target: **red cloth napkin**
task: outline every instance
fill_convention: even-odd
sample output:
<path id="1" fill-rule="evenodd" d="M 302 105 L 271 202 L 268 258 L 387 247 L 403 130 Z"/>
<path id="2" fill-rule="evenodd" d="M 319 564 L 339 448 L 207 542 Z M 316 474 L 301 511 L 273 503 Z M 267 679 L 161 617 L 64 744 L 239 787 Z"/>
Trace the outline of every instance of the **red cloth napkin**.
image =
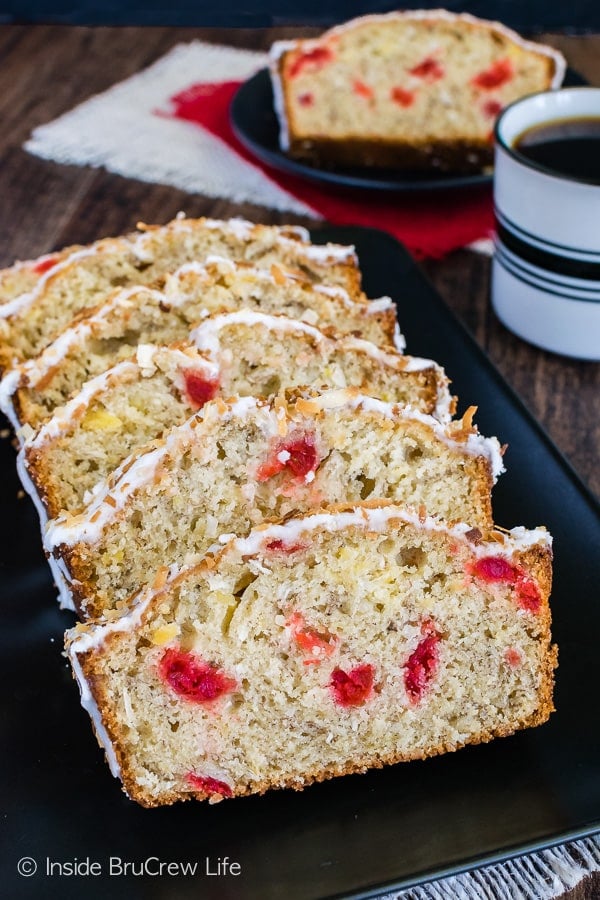
<path id="1" fill-rule="evenodd" d="M 248 162 L 257 167 L 275 183 L 312 208 L 333 224 L 375 227 L 388 231 L 402 242 L 417 258 L 442 256 L 475 240 L 491 236 L 493 229 L 493 209 L 491 188 L 470 189 L 407 195 L 359 192 L 346 196 L 295 176 L 282 173 L 257 160 L 235 137 L 229 121 L 229 105 L 241 82 L 231 82 L 195 84 L 171 98 L 173 117 L 197 123 L 226 144 Z"/>

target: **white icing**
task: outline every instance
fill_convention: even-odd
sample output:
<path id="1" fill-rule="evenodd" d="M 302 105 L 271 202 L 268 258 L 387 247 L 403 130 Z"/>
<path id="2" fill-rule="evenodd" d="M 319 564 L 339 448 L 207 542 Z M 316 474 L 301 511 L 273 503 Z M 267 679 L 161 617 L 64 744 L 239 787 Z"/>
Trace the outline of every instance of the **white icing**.
<path id="1" fill-rule="evenodd" d="M 0 305 L 0 319 L 5 319 L 20 313 L 31 306 L 43 292 L 47 282 L 73 263 L 81 259 L 94 255 L 98 252 L 96 243 L 91 246 L 75 251 L 59 262 L 44 273 L 31 291 L 25 294 L 20 295 L 7 303 Z"/>
<path id="2" fill-rule="evenodd" d="M 80 689 L 81 705 L 89 715 L 92 721 L 97 738 L 104 751 L 112 774 L 117 778 L 121 778 L 121 771 L 116 756 L 115 750 L 104 725 L 100 711 L 96 703 L 80 664 L 73 646 L 70 647 L 68 653 L 74 675 Z"/>
<path id="3" fill-rule="evenodd" d="M 241 277 L 247 276 L 255 281 L 261 281 L 273 285 L 278 284 L 270 270 L 258 267 L 248 266 L 238 267 L 234 261 L 217 255 L 209 255 L 203 264 L 197 261 L 185 264 L 168 277 L 168 291 L 173 291 L 175 295 L 174 299 L 169 298 L 171 302 L 185 302 L 186 296 L 178 296 L 179 282 L 187 279 L 190 274 L 197 274 L 202 283 L 210 279 L 210 274 L 208 270 L 210 266 L 217 266 L 220 271 L 232 274 L 238 273 Z M 375 314 L 396 308 L 394 303 L 388 296 L 366 301 L 353 299 L 343 287 L 319 284 L 314 284 L 311 289 L 316 293 L 336 299 L 345 305 L 348 309 L 364 311 L 368 314 Z M 288 281 L 293 283 L 298 281 L 298 276 L 291 272 L 280 270 L 281 275 Z"/>
<path id="4" fill-rule="evenodd" d="M 219 337 L 219 332 L 232 325 L 243 324 L 251 327 L 258 324 L 273 331 L 301 333 L 311 337 L 315 342 L 323 344 L 327 343 L 327 338 L 321 331 L 301 321 L 284 316 L 276 315 L 270 315 L 246 309 L 242 309 L 234 312 L 212 316 L 191 332 L 190 338 L 199 350 L 210 353 L 214 357 L 218 356 L 221 351 Z"/>
<path id="5" fill-rule="evenodd" d="M 227 221 L 226 226 L 228 231 L 240 240 L 247 240 L 251 238 L 252 232 L 255 226 L 250 222 L 241 218 L 235 217 Z M 224 230 L 224 222 L 217 220 L 207 219 L 203 221 L 207 228 L 211 230 Z"/>
<path id="6" fill-rule="evenodd" d="M 402 369 L 407 372 L 412 372 L 433 369 L 437 372 L 437 392 L 435 410 L 435 417 L 441 422 L 449 422 L 451 417 L 452 398 L 448 390 L 448 380 L 442 368 L 432 360 L 418 357 L 404 356 L 399 353 L 395 355 L 389 351 L 384 350 L 369 341 L 357 338 L 344 338 L 336 343 L 347 348 L 362 351 L 374 359 L 381 361 L 383 365 Z"/>
<path id="7" fill-rule="evenodd" d="M 294 226 L 293 230 L 302 243 L 283 234 L 277 236 L 277 242 L 295 251 L 299 251 L 298 255 L 304 256 L 317 262 L 324 263 L 335 260 L 339 262 L 355 260 L 355 248 L 351 246 L 345 246 L 333 244 L 319 245 L 310 244 L 310 233 L 301 226 Z M 242 219 L 233 218 L 224 223 L 217 220 L 205 220 L 206 227 L 229 231 L 241 240 L 251 239 L 253 230 L 258 227 Z"/>
<path id="8" fill-rule="evenodd" d="M 319 346 L 342 350 L 358 350 L 388 366 L 412 372 L 433 367 L 439 374 L 440 386 L 446 382 L 442 369 L 431 360 L 405 356 L 384 350 L 367 340 L 346 336 L 333 341 L 328 338 L 317 328 L 304 322 L 281 315 L 271 315 L 245 309 L 241 309 L 234 312 L 215 315 L 208 318 L 192 331 L 190 337 L 198 349 L 209 354 L 215 359 L 221 352 L 219 332 L 232 325 L 241 324 L 249 326 L 261 325 L 270 330 L 282 332 L 291 332 L 308 336 Z M 437 412 L 442 420 L 449 420 L 451 399 L 446 388 L 440 388 Z"/>
<path id="9" fill-rule="evenodd" d="M 57 558 L 50 554 L 46 557 L 53 576 L 54 582 L 58 592 L 58 600 L 60 608 L 77 612 L 72 593 L 72 587 L 73 581 L 71 580 L 70 573 L 63 559 L 59 557 Z"/>
<path id="10" fill-rule="evenodd" d="M 246 557 L 260 554 L 266 544 L 274 540 L 281 540 L 285 544 L 303 543 L 303 534 L 317 529 L 333 532 L 356 526 L 372 531 L 384 531 L 390 519 L 398 519 L 419 529 L 449 535 L 464 542 L 466 534 L 472 530 L 472 526 L 462 522 L 450 527 L 431 517 L 422 518 L 404 507 L 393 505 L 368 508 L 358 507 L 346 512 L 336 513 L 323 512 L 260 529 L 256 529 L 247 537 L 233 539 L 225 548 L 231 552 Z M 494 555 L 509 557 L 517 550 L 522 550 L 536 545 L 551 547 L 551 537 L 544 528 L 529 530 L 518 528 L 506 533 L 505 543 L 483 543 L 476 545 L 469 544 L 471 552 L 478 556 L 485 556 L 493 546 Z"/>
<path id="11" fill-rule="evenodd" d="M 547 532 L 545 528 L 540 528 L 531 530 L 522 526 L 518 526 L 507 532 L 507 537 L 517 550 L 525 550 L 535 545 L 540 544 L 550 547 L 552 544 L 552 536 Z"/>
<path id="12" fill-rule="evenodd" d="M 152 449 L 140 454 L 132 453 L 119 467 L 111 477 L 100 482 L 94 490 L 91 502 L 82 514 L 75 516 L 61 516 L 49 522 L 44 538 L 44 547 L 49 553 L 61 545 L 71 546 L 80 542 L 93 543 L 99 539 L 104 528 L 126 505 L 129 499 L 138 489 L 152 480 L 158 467 L 168 454 L 178 458 L 186 444 L 199 438 L 199 430 L 196 426 L 198 419 L 209 421 L 209 417 L 216 415 L 224 420 L 231 418 L 245 418 L 250 410 L 261 406 L 261 402 L 252 396 L 237 399 L 224 413 L 218 412 L 219 404 L 209 403 L 185 423 L 170 430 L 164 440 L 158 440 Z"/>
<path id="13" fill-rule="evenodd" d="M 23 310 L 29 308 L 29 307 L 33 301 L 33 291 L 29 291 L 21 294 L 0 306 L 0 319 L 5 319 L 20 313 Z"/>
<path id="14" fill-rule="evenodd" d="M 52 369 L 63 360 L 70 350 L 88 336 L 91 330 L 91 323 L 89 319 L 84 319 L 75 326 L 68 328 L 46 347 L 39 356 L 27 361 L 19 367 L 23 375 L 22 383 L 33 386 Z"/>
<path id="15" fill-rule="evenodd" d="M 139 485 L 151 481 L 165 452 L 162 448 L 150 451 L 137 459 L 120 481 L 111 489 L 104 483 L 105 489 L 98 492 L 85 512 L 76 516 L 61 516 L 49 522 L 44 538 L 44 547 L 49 553 L 62 544 L 69 546 L 79 542 L 91 543 L 97 540 L 107 522 L 124 507 L 129 497 Z M 108 495 L 112 498 L 114 505 L 105 501 Z"/>
<path id="16" fill-rule="evenodd" d="M 142 375 L 146 377 L 153 374 L 156 369 L 154 358 L 156 347 L 155 345 L 147 344 L 139 344 L 136 351 L 136 361 L 142 373 Z"/>
<path id="17" fill-rule="evenodd" d="M 355 257 L 355 250 L 354 246 L 345 246 L 330 244 L 317 245 L 315 244 L 309 244 L 303 248 L 303 253 L 309 258 L 317 262 L 324 264 L 334 260 L 339 262 L 346 261 L 353 261 Z M 298 246 L 295 241 L 289 240 L 290 246 Z"/>
<path id="18" fill-rule="evenodd" d="M 207 273 L 207 265 L 217 265 L 222 269 L 233 271 L 234 262 L 218 255 L 209 255 L 204 262 L 196 260 L 185 263 L 172 273 L 167 273 L 166 278 L 168 286 L 189 274 L 196 274 L 204 277 Z"/>
<path id="19" fill-rule="evenodd" d="M 395 305 L 391 298 L 385 296 L 380 298 L 374 299 L 368 301 L 368 307 L 372 313 L 386 311 L 390 309 L 394 309 Z"/>
<path id="20" fill-rule="evenodd" d="M 46 556 L 56 586 L 59 594 L 59 604 L 61 608 L 75 611 L 75 607 L 70 589 L 70 577 L 63 560 L 54 558 L 50 555 Z M 25 466 L 23 450 L 17 455 L 17 471 L 24 489 L 33 502 L 39 517 L 41 532 L 43 540 L 47 524 L 47 513 Z"/>
<path id="21" fill-rule="evenodd" d="M 290 49 L 294 46 L 294 42 L 290 41 L 278 41 L 273 44 L 270 51 L 269 70 L 273 96 L 273 106 L 279 125 L 279 146 L 283 152 L 288 152 L 290 148 L 290 137 L 282 79 L 279 69 L 279 61 L 281 56 L 286 50 Z"/>
<path id="22" fill-rule="evenodd" d="M 394 331 L 393 342 L 396 349 L 399 353 L 404 353 L 406 349 L 406 341 L 403 335 L 400 330 L 398 322 L 395 322 Z"/>
<path id="23" fill-rule="evenodd" d="M 0 408 L 5 415 L 9 420 L 15 430 L 19 429 L 21 424 L 16 414 L 12 400 L 20 382 L 21 374 L 18 368 L 9 371 L 0 382 Z"/>
<path id="24" fill-rule="evenodd" d="M 32 438 L 24 442 L 24 447 L 39 448 L 49 441 L 54 439 L 70 427 L 72 423 L 95 399 L 98 395 L 108 390 L 114 383 L 129 380 L 133 380 L 140 370 L 136 363 L 129 361 L 123 361 L 105 372 L 98 375 L 84 384 L 80 391 L 63 406 L 56 408 L 51 418 L 34 433 Z"/>
<path id="25" fill-rule="evenodd" d="M 162 293 L 144 287 L 134 286 L 115 293 L 96 311 L 66 329 L 38 355 L 12 370 L 21 374 L 15 390 L 22 384 L 33 388 L 67 357 L 70 352 L 82 345 L 89 335 L 93 334 L 96 328 L 120 310 L 125 311 L 135 306 L 135 295 L 142 295 L 148 300 L 157 304 L 165 299 Z"/>
<path id="26" fill-rule="evenodd" d="M 78 632 L 73 629 L 66 634 L 70 636 L 75 636 L 70 646 L 69 654 L 80 655 L 101 645 L 108 635 L 116 633 L 121 633 L 131 630 L 140 624 L 150 597 L 157 592 L 151 588 L 146 588 L 137 595 L 127 613 L 112 621 L 99 626 L 91 625 L 83 632 Z M 177 567 L 171 567 L 170 575 L 172 579 L 178 572 Z"/>

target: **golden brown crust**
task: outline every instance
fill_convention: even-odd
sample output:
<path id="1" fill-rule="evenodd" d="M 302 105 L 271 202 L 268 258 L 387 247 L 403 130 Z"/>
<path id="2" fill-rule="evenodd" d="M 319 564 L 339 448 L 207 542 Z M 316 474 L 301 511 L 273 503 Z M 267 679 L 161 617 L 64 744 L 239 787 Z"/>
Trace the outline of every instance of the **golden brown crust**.
<path id="1" fill-rule="evenodd" d="M 49 519 L 57 517 L 61 512 L 61 506 L 58 497 L 55 484 L 52 479 L 47 478 L 44 454 L 39 452 L 36 448 L 30 446 L 27 450 L 27 471 L 33 485 Z"/>
<path id="2" fill-rule="evenodd" d="M 9 344 L 0 343 L 0 378 L 13 367 L 23 361 L 23 355 L 18 349 L 13 347 Z"/>
<path id="3" fill-rule="evenodd" d="M 290 788 L 299 791 L 311 785 L 337 777 L 354 774 L 363 774 L 368 771 L 399 763 L 425 759 L 450 752 L 454 752 L 467 746 L 487 743 L 497 738 L 507 737 L 521 730 L 538 726 L 546 722 L 555 710 L 552 697 L 554 681 L 553 673 L 557 665 L 557 648 L 552 644 L 545 655 L 545 665 L 538 693 L 538 706 L 531 714 L 515 722 L 511 726 L 485 730 L 463 742 L 439 744 L 411 754 L 399 753 L 348 760 L 307 773 L 301 778 L 283 778 L 277 781 L 262 781 L 232 790 L 232 798 L 256 794 L 261 795 L 269 790 Z M 106 687 L 106 679 L 97 673 L 93 654 L 88 653 L 77 656 L 91 692 L 99 709 L 119 765 L 123 789 L 130 798 L 146 808 L 153 808 L 193 799 L 201 801 L 211 799 L 206 792 L 189 790 L 164 792 L 159 799 L 139 785 L 128 757 L 119 742 L 120 729 L 115 717 L 112 713 Z M 104 644 L 108 647 L 117 636 L 111 634 Z"/>
<path id="4" fill-rule="evenodd" d="M 62 284 L 68 272 L 76 272 L 82 265 L 82 260 L 77 258 L 70 261 L 57 273 L 50 272 L 46 279 L 44 289 L 31 306 L 6 318 L 3 322 L 0 338 L 0 371 L 10 368 L 26 357 L 34 356 L 63 330 L 66 324 L 76 318 L 83 311 L 88 312 L 99 303 L 86 294 L 80 305 L 75 304 L 68 318 L 60 317 L 63 321 L 60 327 L 55 323 L 54 330 L 41 327 L 44 321 L 41 312 L 48 303 L 49 292 L 45 287 L 52 288 L 57 278 Z M 262 235 L 280 236 L 298 243 L 299 251 L 292 261 L 312 283 L 322 280 L 329 269 L 335 268 L 339 279 L 352 297 L 362 297 L 361 278 L 356 254 L 349 253 L 341 259 L 333 252 L 330 261 L 311 259 L 310 253 L 303 253 L 303 246 L 311 247 L 292 226 L 279 228 L 257 224 L 249 228 L 249 240 L 260 240 Z M 84 249 L 92 249 L 94 259 L 107 254 L 110 262 L 112 252 L 124 254 L 140 274 L 140 282 L 150 283 L 150 275 L 142 276 L 148 265 L 139 260 L 130 241 L 131 234 L 123 237 L 103 239 Z M 165 226 L 143 227 L 147 231 L 166 229 L 167 238 L 179 227 L 202 228 L 208 220 L 203 218 L 195 220 L 175 221 Z M 104 293 L 107 297 L 114 289 L 107 286 Z M 159 273 L 155 273 L 151 280 L 155 282 Z M 31 334 L 27 333 L 31 324 Z M 277 245 L 275 239 L 271 246 Z"/>
<path id="5" fill-rule="evenodd" d="M 432 172 L 462 174 L 478 173 L 487 166 L 492 166 L 494 153 L 493 142 L 459 140 L 445 142 L 437 141 L 424 141 L 418 144 L 395 142 L 383 139 L 362 139 L 351 137 L 342 140 L 317 136 L 309 138 L 291 138 L 288 155 L 325 169 L 338 166 L 383 169 L 406 172 Z"/>

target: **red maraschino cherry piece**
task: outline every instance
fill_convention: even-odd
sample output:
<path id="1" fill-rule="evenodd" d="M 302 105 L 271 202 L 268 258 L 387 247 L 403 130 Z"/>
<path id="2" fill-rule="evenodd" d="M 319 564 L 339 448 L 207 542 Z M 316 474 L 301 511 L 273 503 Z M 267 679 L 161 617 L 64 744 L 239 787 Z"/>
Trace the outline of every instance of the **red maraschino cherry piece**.
<path id="1" fill-rule="evenodd" d="M 56 265 L 58 259 L 58 255 L 52 255 L 41 261 L 33 267 L 33 271 L 37 274 L 41 275 L 45 273 L 49 270 Z"/>
<path id="2" fill-rule="evenodd" d="M 186 393 L 191 405 L 200 410 L 207 402 L 215 397 L 219 390 L 219 384 L 217 380 L 207 378 L 204 374 L 192 371 L 187 371 L 184 375 Z"/>
<path id="3" fill-rule="evenodd" d="M 160 675 L 176 694 L 191 702 L 204 703 L 213 701 L 236 688 L 236 681 L 192 653 L 173 648 L 169 648 L 164 654 L 159 665 Z"/>
<path id="4" fill-rule="evenodd" d="M 503 58 L 492 64 L 486 69 L 477 74 L 472 80 L 472 84 L 477 87 L 484 90 L 491 90 L 499 87 L 511 80 L 513 78 L 514 70 L 511 60 L 507 58 Z"/>
<path id="5" fill-rule="evenodd" d="M 445 74 L 444 68 L 439 61 L 432 57 L 428 57 L 408 71 L 413 76 L 432 82 L 443 78 Z"/>
<path id="6" fill-rule="evenodd" d="M 334 669 L 331 676 L 330 685 L 335 702 L 339 705 L 345 707 L 353 707 L 363 705 L 373 692 L 374 674 L 374 667 L 369 664 L 362 664 L 346 672 L 339 668 Z"/>
<path id="7" fill-rule="evenodd" d="M 392 101 L 405 108 L 411 106 L 415 100 L 415 93 L 399 86 L 391 88 L 390 97 Z"/>
<path id="8" fill-rule="evenodd" d="M 230 786 L 224 782 L 207 776 L 200 776 L 190 772 L 186 777 L 189 784 L 207 794 L 207 795 L 218 794 L 224 797 L 232 797 L 232 790 Z"/>
<path id="9" fill-rule="evenodd" d="M 305 478 L 310 472 L 314 472 L 318 466 L 319 460 L 314 440 L 310 434 L 300 437 L 292 438 L 277 444 L 266 461 L 258 468 L 257 477 L 258 482 L 265 481 L 284 470 L 288 471 L 297 478 Z"/>
<path id="10" fill-rule="evenodd" d="M 406 691 L 412 703 L 416 704 L 420 701 L 427 690 L 438 669 L 439 663 L 439 634 L 428 634 L 428 636 L 422 639 L 409 657 L 404 667 L 404 682 Z"/>
<path id="11" fill-rule="evenodd" d="M 306 68 L 312 71 L 316 71 L 322 68 L 334 59 L 334 55 L 333 50 L 329 47 L 323 46 L 319 46 L 301 53 L 292 63 L 289 68 L 288 73 L 291 78 L 294 78 L 301 74 Z"/>

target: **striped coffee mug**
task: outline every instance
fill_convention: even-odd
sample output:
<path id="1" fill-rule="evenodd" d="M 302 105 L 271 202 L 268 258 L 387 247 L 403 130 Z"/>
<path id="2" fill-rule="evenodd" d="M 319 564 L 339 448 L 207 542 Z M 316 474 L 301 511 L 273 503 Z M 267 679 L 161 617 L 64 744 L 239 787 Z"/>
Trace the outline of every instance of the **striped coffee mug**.
<path id="1" fill-rule="evenodd" d="M 498 317 L 509 329 L 532 344 L 554 352 L 581 359 L 600 360 L 600 182 L 575 175 L 563 175 L 525 157 L 514 144 L 527 129 L 562 120 L 600 117 L 600 88 L 573 88 L 531 95 L 508 106 L 496 121 L 494 196 L 497 230 L 492 275 L 492 303 Z"/>

